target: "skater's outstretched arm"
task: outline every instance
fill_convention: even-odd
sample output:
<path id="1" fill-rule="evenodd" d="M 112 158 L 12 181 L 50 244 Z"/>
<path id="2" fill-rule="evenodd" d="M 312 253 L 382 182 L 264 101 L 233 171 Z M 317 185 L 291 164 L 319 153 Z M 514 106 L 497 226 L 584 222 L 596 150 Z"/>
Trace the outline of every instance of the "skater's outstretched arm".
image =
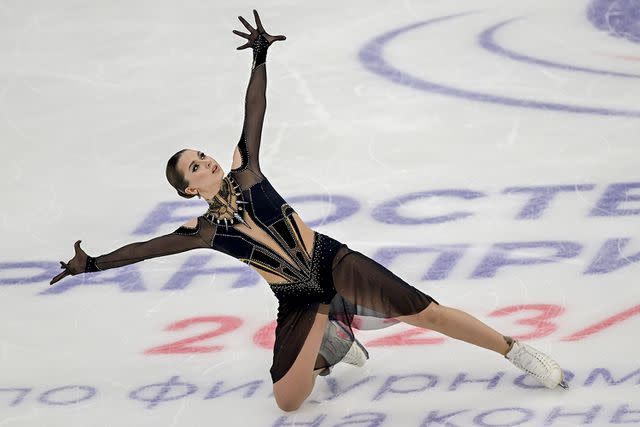
<path id="1" fill-rule="evenodd" d="M 95 257 L 88 256 L 80 246 L 80 240 L 76 241 L 74 245 L 75 253 L 74 257 L 66 263 L 60 261 L 62 272 L 54 277 L 50 282 L 50 286 L 68 275 L 76 275 L 82 273 L 99 271 L 124 266 L 152 258 L 174 254 L 198 248 L 211 248 L 211 242 L 213 238 L 213 227 L 205 220 L 199 217 L 196 222 L 191 222 L 192 227 L 182 226 L 172 233 L 154 238 L 147 241 L 128 244 L 109 253 Z"/>
<path id="2" fill-rule="evenodd" d="M 242 133 L 237 147 L 242 159 L 241 164 L 235 171 L 248 169 L 260 173 L 259 158 L 259 152 L 263 122 L 266 109 L 266 57 L 269 46 L 275 41 L 287 39 L 284 35 L 270 36 L 264 29 L 257 12 L 253 10 L 254 16 L 257 28 L 253 28 L 243 17 L 237 17 L 249 32 L 248 34 L 233 29 L 233 33 L 247 40 L 245 44 L 237 48 L 239 50 L 251 47 L 253 51 L 253 59 L 251 75 L 248 86 L 245 99 L 245 114 Z"/>

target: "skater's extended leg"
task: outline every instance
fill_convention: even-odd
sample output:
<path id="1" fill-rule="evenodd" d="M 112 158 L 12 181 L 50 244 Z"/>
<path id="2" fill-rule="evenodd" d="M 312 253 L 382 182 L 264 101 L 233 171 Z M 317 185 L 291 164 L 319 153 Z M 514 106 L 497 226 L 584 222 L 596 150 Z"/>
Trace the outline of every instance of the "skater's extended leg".
<path id="1" fill-rule="evenodd" d="M 284 411 L 293 411 L 299 408 L 312 391 L 318 371 L 314 372 L 314 369 L 322 341 L 328 319 L 326 314 L 317 313 L 314 322 L 304 343 L 295 361 L 287 373 L 279 380 L 273 384 L 273 390 L 277 405 Z"/>
<path id="2" fill-rule="evenodd" d="M 503 335 L 493 329 L 474 317 L 460 310 L 432 303 L 424 310 L 414 315 L 398 317 L 399 320 L 412 325 L 433 330 L 453 338 L 467 342 L 499 353 L 504 356 L 509 350 L 509 344 Z"/>
<path id="3" fill-rule="evenodd" d="M 460 310 L 431 303 L 426 309 L 414 315 L 399 317 L 398 319 L 412 325 L 433 330 L 454 338 L 494 351 L 504 356 L 516 366 L 534 377 L 548 388 L 553 388 L 559 385 L 564 388 L 568 387 L 564 380 L 564 376 L 559 364 L 545 354 L 528 345 L 503 336 L 499 333 L 474 317 Z"/>

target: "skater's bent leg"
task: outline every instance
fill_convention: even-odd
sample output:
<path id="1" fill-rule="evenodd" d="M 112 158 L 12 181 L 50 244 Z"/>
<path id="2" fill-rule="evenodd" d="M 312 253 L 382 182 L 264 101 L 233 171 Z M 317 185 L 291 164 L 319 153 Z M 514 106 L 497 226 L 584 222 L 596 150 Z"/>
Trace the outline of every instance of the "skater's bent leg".
<path id="1" fill-rule="evenodd" d="M 302 348 L 295 361 L 287 373 L 279 380 L 273 384 L 274 397 L 279 408 L 285 411 L 293 411 L 299 408 L 312 391 L 317 374 L 314 369 L 322 341 L 328 319 L 326 314 L 317 313 L 314 322 L 304 343 Z"/>
<path id="2" fill-rule="evenodd" d="M 433 330 L 453 338 L 457 339 L 494 351 L 504 355 L 509 351 L 509 345 L 504 336 L 474 317 L 460 310 L 432 303 L 428 307 L 419 313 L 414 315 L 398 317 L 399 320 L 412 325 Z"/>

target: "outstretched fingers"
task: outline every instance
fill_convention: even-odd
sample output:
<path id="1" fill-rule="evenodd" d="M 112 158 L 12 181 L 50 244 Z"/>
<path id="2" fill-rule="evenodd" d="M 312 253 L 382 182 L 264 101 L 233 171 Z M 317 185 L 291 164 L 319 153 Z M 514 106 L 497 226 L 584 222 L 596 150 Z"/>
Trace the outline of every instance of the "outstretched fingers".
<path id="1" fill-rule="evenodd" d="M 76 255 L 77 255 L 83 252 L 83 251 L 80 247 L 81 240 L 79 240 L 75 242 L 74 247 Z"/>
<path id="2" fill-rule="evenodd" d="M 257 29 L 259 33 L 264 33 L 266 32 L 263 27 L 259 16 L 257 11 L 255 9 L 253 10 L 254 18 L 256 23 Z"/>
<path id="3" fill-rule="evenodd" d="M 286 40 L 286 36 L 282 35 L 272 36 L 266 32 L 257 11 L 253 10 L 254 19 L 255 19 L 256 28 L 253 28 L 242 16 L 238 16 L 238 18 L 243 25 L 249 32 L 249 34 L 235 30 L 231 32 L 249 41 L 241 46 L 236 48 L 240 50 L 252 47 L 252 43 L 256 41 L 260 35 L 263 35 L 269 45 L 275 41 L 279 41 Z"/>
<path id="4" fill-rule="evenodd" d="M 75 255 L 71 260 L 66 263 L 60 260 L 60 268 L 64 270 L 64 271 L 55 276 L 50 282 L 50 285 L 52 285 L 65 277 L 69 275 L 77 274 L 80 272 L 84 271 L 84 265 L 86 264 L 87 256 L 86 254 L 80 246 L 81 240 L 77 240 L 74 244 Z"/>
<path id="5" fill-rule="evenodd" d="M 251 46 L 251 44 L 252 43 L 249 42 L 245 43 L 245 44 L 238 47 L 235 49 L 240 50 L 245 49 Z"/>
<path id="6" fill-rule="evenodd" d="M 68 270 L 64 269 L 66 270 L 57 275 L 50 281 L 50 285 L 52 285 L 60 280 L 70 274 Z"/>
<path id="7" fill-rule="evenodd" d="M 246 39 L 250 39 L 250 34 L 244 33 L 236 30 L 232 30 L 233 33 L 241 37 Z"/>
<path id="8" fill-rule="evenodd" d="M 233 33 L 243 38 L 249 40 L 243 45 L 236 48 L 239 50 L 244 49 L 250 46 L 251 44 L 251 35 L 246 33 L 241 32 L 236 30 L 232 30 Z"/>
<path id="9" fill-rule="evenodd" d="M 240 21 L 251 34 L 253 34 L 257 31 L 241 16 L 237 16 Z"/>
<path id="10" fill-rule="evenodd" d="M 280 35 L 272 36 L 267 33 L 263 26 L 260 18 L 258 13 L 254 8 L 253 12 L 255 21 L 256 22 L 257 30 L 259 34 L 263 34 L 268 39 L 269 43 L 273 43 L 275 41 L 279 41 L 286 40 L 286 37 L 284 35 Z"/>

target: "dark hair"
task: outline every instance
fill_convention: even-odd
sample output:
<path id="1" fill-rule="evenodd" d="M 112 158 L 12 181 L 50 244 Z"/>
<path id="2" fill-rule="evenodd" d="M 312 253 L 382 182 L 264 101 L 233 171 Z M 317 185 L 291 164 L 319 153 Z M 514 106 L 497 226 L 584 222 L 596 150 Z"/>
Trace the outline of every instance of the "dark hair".
<path id="1" fill-rule="evenodd" d="M 176 190 L 178 194 L 182 197 L 187 198 L 191 198 L 195 195 L 191 195 L 184 192 L 184 189 L 189 185 L 183 174 L 177 169 L 177 164 L 182 154 L 187 149 L 183 149 L 174 154 L 168 161 L 166 168 L 166 177 L 168 181 Z"/>

